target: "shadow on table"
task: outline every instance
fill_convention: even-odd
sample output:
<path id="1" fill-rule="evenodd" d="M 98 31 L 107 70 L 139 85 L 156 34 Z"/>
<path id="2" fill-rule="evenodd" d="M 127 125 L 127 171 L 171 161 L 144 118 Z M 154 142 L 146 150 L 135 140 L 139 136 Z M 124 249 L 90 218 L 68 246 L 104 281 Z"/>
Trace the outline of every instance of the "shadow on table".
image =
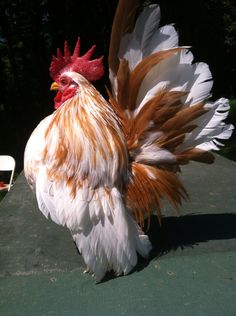
<path id="1" fill-rule="evenodd" d="M 236 238 L 236 214 L 225 214 L 194 214 L 177 217 L 166 217 L 162 219 L 162 225 L 160 226 L 156 216 L 151 216 L 151 223 L 148 231 L 147 232 L 153 248 L 148 259 L 145 259 L 140 257 L 137 265 L 131 273 L 136 271 L 140 271 L 147 267 L 152 260 L 161 256 L 173 250 L 177 250 L 179 248 L 183 249 L 187 247 L 193 247 L 199 243 L 215 240 L 224 240 Z M 102 282 L 105 282 L 115 278 L 114 274 L 111 272 L 106 275 Z"/>
<path id="2" fill-rule="evenodd" d="M 152 216 L 150 227 L 147 233 L 151 242 L 153 247 L 148 260 L 144 260 L 143 258 L 139 258 L 139 262 L 135 270 L 139 271 L 149 264 L 152 259 L 157 258 L 173 250 L 177 250 L 179 248 L 183 249 L 187 247 L 192 247 L 200 243 L 215 240 L 224 240 L 236 238 L 236 214 L 200 214 L 202 215 L 193 214 L 177 217 L 167 217 L 162 219 L 162 224 L 160 227 L 156 216 Z"/>

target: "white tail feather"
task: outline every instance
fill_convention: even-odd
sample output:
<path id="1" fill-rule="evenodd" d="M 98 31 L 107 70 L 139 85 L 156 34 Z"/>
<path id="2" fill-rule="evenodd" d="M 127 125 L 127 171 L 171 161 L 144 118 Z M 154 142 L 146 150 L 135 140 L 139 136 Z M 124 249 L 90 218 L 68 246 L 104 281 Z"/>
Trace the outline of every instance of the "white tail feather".
<path id="1" fill-rule="evenodd" d="M 219 139 L 229 139 L 234 129 L 233 125 L 229 124 L 228 125 L 223 122 L 228 115 L 229 109 L 229 99 L 221 98 L 213 103 L 208 103 L 204 106 L 209 111 L 199 118 L 192 122 L 199 126 L 191 133 L 187 134 L 185 141 L 177 148 L 178 152 L 184 150 L 190 147 L 196 147 L 203 150 L 219 150 L 219 146 L 223 145 L 216 140 Z"/>
<path id="2" fill-rule="evenodd" d="M 164 60 L 152 68 L 145 77 L 141 85 L 137 99 L 137 114 L 141 109 L 142 107 L 160 91 L 164 89 L 171 91 L 180 91 L 189 93 L 185 101 L 186 106 L 198 103 L 209 97 L 212 86 L 212 77 L 208 65 L 204 63 L 191 64 L 193 55 L 184 48 L 181 52 L 177 52 L 169 58 Z"/>
<path id="3" fill-rule="evenodd" d="M 155 34 L 158 29 L 158 28 L 160 21 L 160 10 L 159 6 L 155 5 L 151 5 L 147 7 L 143 10 L 143 11 L 138 18 L 133 32 L 134 36 L 138 39 L 138 41 L 140 44 L 140 49 L 143 53 L 145 57 L 146 53 L 147 49 L 149 49 L 151 40 L 152 40 L 153 34 Z"/>
<path id="4" fill-rule="evenodd" d="M 146 50 L 148 50 L 151 39 L 154 32 L 158 27 L 160 19 L 160 11 L 159 6 L 153 5 L 149 7 L 146 7 L 142 13 L 138 18 L 133 32 L 130 34 L 126 34 L 122 39 L 120 44 L 119 55 L 118 55 L 120 59 L 125 59 L 129 61 L 129 66 L 132 70 L 142 59 L 145 56 L 145 52 L 147 54 Z"/>
<path id="5" fill-rule="evenodd" d="M 128 60 L 130 69 L 134 69 L 137 64 L 145 57 L 149 55 L 159 51 L 169 49 L 178 46 L 178 35 L 176 31 L 172 25 L 168 25 L 158 28 L 160 20 L 160 9 L 158 5 L 152 5 L 145 8 L 138 18 L 133 32 L 124 36 L 121 41 L 119 53 L 119 58 Z"/>

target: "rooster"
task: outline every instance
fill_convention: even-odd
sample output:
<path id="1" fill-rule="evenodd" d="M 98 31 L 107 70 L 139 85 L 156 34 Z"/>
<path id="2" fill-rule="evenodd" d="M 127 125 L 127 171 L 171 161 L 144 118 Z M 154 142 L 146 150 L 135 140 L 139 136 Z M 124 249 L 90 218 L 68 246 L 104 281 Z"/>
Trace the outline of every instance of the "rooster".
<path id="1" fill-rule="evenodd" d="M 59 225 L 66 226 L 70 231 L 87 267 L 86 271 L 93 273 L 97 281 L 101 281 L 107 272 L 112 270 L 116 275 L 127 274 L 137 265 L 137 254 L 147 258 L 152 247 L 148 237 L 143 231 L 145 219 L 150 220 L 151 214 L 155 213 L 161 222 L 162 199 L 167 199 L 176 209 L 187 195 L 186 191 L 178 175 L 181 166 L 192 160 L 210 164 L 215 160 L 210 150 L 217 150 L 221 144 L 218 139 L 229 139 L 233 129 L 233 125 L 227 125 L 223 122 L 229 112 L 229 101 L 223 97 L 215 102 L 209 101 L 210 91 L 212 87 L 212 76 L 206 63 L 193 63 L 193 56 L 188 47 L 179 47 L 177 33 L 171 24 L 159 28 L 160 10 L 158 4 L 145 7 L 142 13 L 135 19 L 138 6 L 138 0 L 120 0 L 116 11 L 111 34 L 109 54 L 109 69 L 110 85 L 107 102 L 91 83 L 104 75 L 103 57 L 91 60 L 95 45 L 84 55 L 80 57 L 80 38 L 76 44 L 72 55 L 66 41 L 63 55 L 59 48 L 50 65 L 50 74 L 54 82 L 50 88 L 58 91 L 54 101 L 56 110 L 41 122 L 33 132 L 26 146 L 24 168 L 27 181 L 35 192 L 40 211 Z"/>

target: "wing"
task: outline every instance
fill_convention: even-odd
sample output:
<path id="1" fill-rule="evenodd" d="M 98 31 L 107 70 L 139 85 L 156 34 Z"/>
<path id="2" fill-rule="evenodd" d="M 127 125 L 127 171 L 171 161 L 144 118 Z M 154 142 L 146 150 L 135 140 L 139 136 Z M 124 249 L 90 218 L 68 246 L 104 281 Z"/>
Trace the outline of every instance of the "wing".
<path id="1" fill-rule="evenodd" d="M 175 206 L 181 203 L 181 199 L 187 194 L 176 173 L 180 165 L 185 164 L 192 160 L 211 164 L 214 160 L 214 156 L 208 150 L 219 150 L 219 140 L 229 138 L 233 129 L 233 125 L 226 125 L 223 121 L 227 117 L 229 109 L 229 100 L 222 98 L 214 102 L 209 101 L 213 81 L 208 65 L 204 63 L 193 63 L 193 56 L 188 47 L 178 47 L 178 34 L 171 24 L 159 28 L 160 16 L 160 9 L 158 5 L 151 5 L 146 7 L 134 24 L 135 11 L 129 19 L 130 23 L 127 32 L 119 13 L 124 11 L 124 16 L 129 12 L 128 5 L 133 5 L 133 1 L 120 0 L 111 38 L 111 46 L 117 33 L 119 42 L 115 44 L 115 50 L 110 48 L 110 73 L 111 91 L 109 95 L 110 101 L 121 118 L 128 149 L 132 160 L 130 178 L 130 183 L 127 193 L 127 202 L 134 211 L 137 221 L 142 223 L 145 215 L 150 213 L 150 209 L 156 209 L 160 215 L 162 197 L 166 198 Z M 141 202 L 139 196 L 143 197 Z"/>

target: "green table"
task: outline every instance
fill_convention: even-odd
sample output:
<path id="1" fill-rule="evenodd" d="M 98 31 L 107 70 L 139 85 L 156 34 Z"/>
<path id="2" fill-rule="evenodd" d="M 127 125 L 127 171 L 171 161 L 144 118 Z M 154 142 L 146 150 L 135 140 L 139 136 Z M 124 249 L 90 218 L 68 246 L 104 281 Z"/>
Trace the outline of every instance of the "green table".
<path id="1" fill-rule="evenodd" d="M 18 178 L 14 186 L 1 202 L 0 209 L 0 315 L 86 315 L 90 316 L 95 315 L 165 315 L 169 316 L 184 315 L 236 315 L 236 163 L 216 155 L 216 164 L 208 166 L 192 163 L 184 168 L 183 178 L 192 200 L 183 204 L 179 217 L 168 205 L 165 206 L 163 224 L 161 229 L 154 218 L 149 234 L 154 247 L 149 261 L 141 260 L 135 270 L 128 276 L 116 278 L 109 277 L 102 283 L 96 284 L 90 276 L 82 273 L 85 267 L 82 258 L 78 253 L 68 231 L 45 219 L 37 209 L 36 201 L 22 174 Z"/>

